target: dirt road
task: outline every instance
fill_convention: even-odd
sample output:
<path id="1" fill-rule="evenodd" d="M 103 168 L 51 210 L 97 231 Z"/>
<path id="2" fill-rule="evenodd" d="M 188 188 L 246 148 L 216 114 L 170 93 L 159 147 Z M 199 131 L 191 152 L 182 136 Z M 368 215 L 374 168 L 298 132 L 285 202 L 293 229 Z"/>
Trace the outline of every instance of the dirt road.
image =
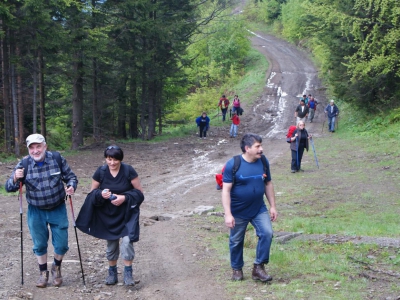
<path id="1" fill-rule="evenodd" d="M 31 250 L 32 245 L 24 218 L 24 270 L 25 284 L 21 288 L 19 210 L 16 195 L 0 196 L 0 232 L 2 239 L 0 246 L 3 268 L 0 272 L 0 299 L 16 299 L 32 297 L 38 299 L 231 299 L 224 288 L 230 276 L 229 263 L 216 260 L 207 237 L 212 232 L 227 232 L 222 219 L 218 224 L 205 224 L 205 217 L 187 217 L 199 205 L 219 206 L 221 194 L 216 190 L 214 176 L 229 158 L 240 152 L 239 139 L 229 139 L 229 124 L 221 128 L 213 127 L 207 140 L 199 140 L 193 128 L 193 136 L 160 143 L 142 144 L 120 144 L 125 153 L 125 162 L 133 165 L 138 172 L 144 186 L 146 199 L 142 207 L 141 240 L 135 244 L 136 256 L 134 263 L 135 278 L 141 282 L 129 290 L 121 285 L 109 287 L 103 284 L 106 275 L 105 242 L 79 233 L 80 244 L 86 278 L 86 289 L 82 284 L 74 230 L 70 226 L 70 250 L 65 257 L 63 265 L 64 285 L 59 288 L 36 289 L 35 284 L 38 272 L 35 258 Z M 269 58 L 270 68 L 266 73 L 266 84 L 263 92 L 251 107 L 246 107 L 239 133 L 252 132 L 260 134 L 264 139 L 264 151 L 272 164 L 272 174 L 274 160 L 288 150 L 287 144 L 282 141 L 289 125 L 294 122 L 294 110 L 302 93 L 312 93 L 321 103 L 327 103 L 322 93 L 315 68 L 305 54 L 291 45 L 272 36 L 254 34 L 251 40 L 254 47 Z M 74 201 L 76 215 L 90 187 L 90 179 L 97 166 L 103 163 L 102 155 L 105 144 L 92 146 L 67 160 L 80 179 L 80 183 Z M 2 183 L 11 172 L 14 163 L 0 165 Z M 321 126 L 322 104 L 315 117 L 316 125 Z M 218 276 L 218 270 L 226 270 L 223 277 Z M 307 128 L 312 131 L 313 123 Z"/>

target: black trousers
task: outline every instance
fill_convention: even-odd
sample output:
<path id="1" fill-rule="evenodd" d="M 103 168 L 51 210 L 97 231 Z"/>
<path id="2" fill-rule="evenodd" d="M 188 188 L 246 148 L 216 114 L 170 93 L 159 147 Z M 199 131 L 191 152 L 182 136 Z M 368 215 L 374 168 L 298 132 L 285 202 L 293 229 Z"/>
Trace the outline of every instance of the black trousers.
<path id="1" fill-rule="evenodd" d="M 206 131 L 207 133 L 206 129 L 206 125 L 202 126 L 200 124 L 199 129 L 200 127 L 199 131 L 200 130 L 199 134 L 200 138 L 204 136 L 205 138 L 206 136 Z"/>
<path id="2" fill-rule="evenodd" d="M 300 170 L 301 164 L 301 160 L 304 152 L 305 146 L 304 144 L 300 144 L 298 148 L 298 150 L 299 151 L 291 150 L 292 156 L 291 166 L 291 170 L 295 170 L 296 171 Z M 298 153 L 298 155 L 297 156 L 297 151 Z"/>

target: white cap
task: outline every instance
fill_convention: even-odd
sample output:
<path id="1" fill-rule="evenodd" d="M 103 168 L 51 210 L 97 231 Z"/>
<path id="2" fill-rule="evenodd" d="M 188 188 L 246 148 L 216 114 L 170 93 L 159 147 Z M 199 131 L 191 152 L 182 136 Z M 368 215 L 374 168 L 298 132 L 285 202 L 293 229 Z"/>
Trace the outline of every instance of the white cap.
<path id="1" fill-rule="evenodd" d="M 333 99 L 329 101 L 331 102 L 331 103 L 335 101 Z"/>
<path id="2" fill-rule="evenodd" d="M 33 135 L 29 135 L 26 139 L 26 143 L 28 148 L 30 145 L 30 144 L 35 143 L 41 143 L 45 142 L 45 138 L 42 135 L 38 134 L 31 134 Z"/>

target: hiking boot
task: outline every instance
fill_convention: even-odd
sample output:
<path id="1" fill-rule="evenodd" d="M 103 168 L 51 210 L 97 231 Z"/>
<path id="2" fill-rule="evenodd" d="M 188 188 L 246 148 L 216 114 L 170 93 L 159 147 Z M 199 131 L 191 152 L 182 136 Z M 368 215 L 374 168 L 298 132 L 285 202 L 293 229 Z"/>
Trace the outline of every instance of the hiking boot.
<path id="1" fill-rule="evenodd" d="M 297 171 L 295 170 L 291 170 L 291 173 L 295 173 Z"/>
<path id="2" fill-rule="evenodd" d="M 271 281 L 272 279 L 272 277 L 266 273 L 264 266 L 264 264 L 254 264 L 253 270 L 252 273 L 252 279 L 255 280 L 259 280 L 263 282 Z"/>
<path id="3" fill-rule="evenodd" d="M 52 278 L 53 279 L 52 284 L 57 287 L 58 287 L 62 284 L 63 280 L 61 273 L 61 266 L 56 266 L 53 262 L 51 270 Z"/>
<path id="4" fill-rule="evenodd" d="M 114 284 L 118 283 L 118 279 L 117 268 L 109 268 L 108 271 L 108 276 L 105 281 L 105 284 L 108 285 L 116 285 Z"/>
<path id="5" fill-rule="evenodd" d="M 40 274 L 40 276 L 36 284 L 36 287 L 42 288 L 46 288 L 47 286 L 49 275 L 49 271 L 41 271 Z"/>
<path id="6" fill-rule="evenodd" d="M 234 269 L 233 270 L 232 278 L 230 278 L 234 281 L 239 281 L 243 280 L 243 273 L 242 269 L 238 270 Z"/>
<path id="7" fill-rule="evenodd" d="M 133 286 L 135 285 L 135 281 L 134 281 L 132 273 L 132 269 L 128 270 L 125 269 L 124 272 L 124 284 L 127 286 Z"/>

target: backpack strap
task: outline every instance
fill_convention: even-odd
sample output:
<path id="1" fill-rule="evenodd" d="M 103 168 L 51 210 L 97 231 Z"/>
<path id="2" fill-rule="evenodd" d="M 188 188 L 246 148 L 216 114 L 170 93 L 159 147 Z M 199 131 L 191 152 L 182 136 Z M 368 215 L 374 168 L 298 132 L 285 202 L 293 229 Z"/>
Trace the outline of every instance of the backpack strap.
<path id="1" fill-rule="evenodd" d="M 267 175 L 269 167 L 268 169 L 268 167 L 267 160 L 265 156 L 265 155 L 262 154 L 261 156 L 261 160 L 263 164 L 264 170 L 264 174 Z M 267 177 L 264 178 L 264 183 L 266 183 Z"/>
<path id="2" fill-rule="evenodd" d="M 232 187 L 234 186 L 235 180 L 235 175 L 239 168 L 241 163 L 241 155 L 237 155 L 233 157 L 234 159 L 234 164 L 232 170 Z"/>
<path id="3" fill-rule="evenodd" d="M 60 153 L 56 151 L 49 151 L 52 153 L 53 157 L 56 161 L 60 169 L 60 170 L 62 174 L 62 161 Z M 24 179 L 26 178 L 28 170 L 28 166 L 30 157 L 29 155 L 22 159 L 22 165 L 24 169 Z"/>

